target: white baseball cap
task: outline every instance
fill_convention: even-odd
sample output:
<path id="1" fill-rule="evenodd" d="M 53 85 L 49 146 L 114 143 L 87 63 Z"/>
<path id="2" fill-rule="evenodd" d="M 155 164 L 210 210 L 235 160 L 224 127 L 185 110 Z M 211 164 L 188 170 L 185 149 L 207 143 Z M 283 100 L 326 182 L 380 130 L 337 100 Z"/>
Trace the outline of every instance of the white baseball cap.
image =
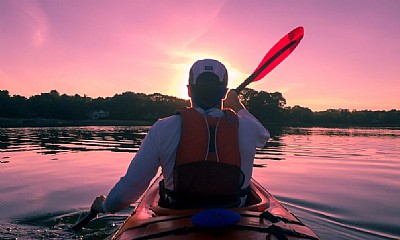
<path id="1" fill-rule="evenodd" d="M 218 79 L 219 84 L 223 86 L 227 86 L 228 80 L 228 76 L 226 67 L 220 62 L 216 60 L 212 59 L 202 59 L 204 60 L 199 60 L 195 62 L 192 66 L 190 70 L 189 77 L 189 85 L 196 85 L 198 82 L 200 78 L 199 77 L 200 75 L 204 75 L 203 73 L 212 73 L 216 75 L 216 76 L 211 75 L 212 76 L 216 79 Z M 207 74 L 208 76 L 209 78 L 210 74 Z"/>

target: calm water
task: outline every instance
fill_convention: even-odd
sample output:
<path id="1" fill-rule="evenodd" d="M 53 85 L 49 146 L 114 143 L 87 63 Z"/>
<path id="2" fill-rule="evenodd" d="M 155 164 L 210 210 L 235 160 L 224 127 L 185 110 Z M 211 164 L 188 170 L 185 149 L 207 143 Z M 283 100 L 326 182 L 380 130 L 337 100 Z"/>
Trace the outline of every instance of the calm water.
<path id="1" fill-rule="evenodd" d="M 259 150 L 255 162 L 254 177 L 292 212 L 308 225 L 323 239 L 400 239 L 400 129 L 341 129 L 319 128 L 288 128 L 272 139 L 265 148 Z M 125 173 L 126 169 L 147 131 L 147 127 L 71 127 L 69 128 L 38 128 L 0 129 L 0 239 L 103 239 L 112 234 L 134 208 L 132 207 L 114 215 L 103 215 L 89 224 L 79 236 L 68 229 L 84 215 L 95 196 L 107 193 L 116 181 Z"/>

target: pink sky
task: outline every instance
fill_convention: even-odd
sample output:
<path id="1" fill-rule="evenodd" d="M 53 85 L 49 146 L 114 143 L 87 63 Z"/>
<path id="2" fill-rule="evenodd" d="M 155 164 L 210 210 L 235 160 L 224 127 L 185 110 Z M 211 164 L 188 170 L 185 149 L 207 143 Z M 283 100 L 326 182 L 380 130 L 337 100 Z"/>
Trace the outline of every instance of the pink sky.
<path id="1" fill-rule="evenodd" d="M 400 109 L 400 0 L 340 0 L 336 1 L 322 0 L 286 0 L 278 1 L 260 0 L 244 1 L 240 0 L 226 1 L 209 0 L 183 1 L 174 0 L 162 1 L 112 1 L 64 0 L 28 1 L 0 0 L 0 90 L 8 90 L 11 95 L 17 94 L 28 97 L 55 89 L 61 93 L 87 95 L 93 98 L 100 96 L 106 97 L 127 91 L 150 93 L 158 92 L 187 99 L 186 85 L 189 68 L 194 61 L 201 58 L 217 58 L 227 66 L 230 77 L 229 88 L 235 88 L 252 72 L 269 49 L 284 35 L 299 25 L 305 28 L 305 37 L 295 51 L 265 78 L 248 86 L 258 91 L 281 92 L 287 100 L 287 106 L 299 105 L 317 111 L 331 108 L 385 110 Z"/>

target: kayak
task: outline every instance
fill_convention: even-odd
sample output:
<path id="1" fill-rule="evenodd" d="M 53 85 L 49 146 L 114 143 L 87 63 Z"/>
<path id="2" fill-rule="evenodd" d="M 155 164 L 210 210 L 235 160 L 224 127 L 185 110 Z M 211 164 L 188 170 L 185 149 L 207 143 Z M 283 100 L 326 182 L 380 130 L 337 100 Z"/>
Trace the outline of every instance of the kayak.
<path id="1" fill-rule="evenodd" d="M 141 201 L 132 214 L 119 228 L 111 238 L 115 240 L 148 239 L 264 239 L 320 239 L 315 233 L 290 212 L 275 198 L 255 180 L 251 179 L 250 188 L 251 186 L 250 202 L 248 206 L 238 208 L 222 209 L 172 209 L 159 206 L 159 182 L 163 179 L 160 175 L 150 186 L 143 195 Z"/>

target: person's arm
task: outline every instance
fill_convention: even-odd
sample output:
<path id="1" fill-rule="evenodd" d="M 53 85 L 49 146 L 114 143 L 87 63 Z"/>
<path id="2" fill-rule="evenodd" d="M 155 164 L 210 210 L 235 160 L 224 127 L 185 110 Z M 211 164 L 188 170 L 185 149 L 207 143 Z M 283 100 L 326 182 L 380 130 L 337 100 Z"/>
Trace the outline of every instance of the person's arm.
<path id="1" fill-rule="evenodd" d="M 256 141 L 256 146 L 259 147 L 263 147 L 268 139 L 269 139 L 270 135 L 267 129 L 249 112 L 247 110 L 244 105 L 240 102 L 238 95 L 235 90 L 230 90 L 227 94 L 226 98 L 224 101 L 224 108 L 229 108 L 236 112 L 239 118 L 245 118 L 249 120 L 250 120 L 252 128 L 254 129 L 254 133 L 253 137 Z"/>
<path id="2" fill-rule="evenodd" d="M 224 102 L 224 107 L 229 108 L 236 112 L 239 119 L 239 144 L 241 159 L 241 169 L 243 172 L 245 177 L 243 186 L 245 187 L 249 186 L 251 177 L 252 176 L 254 159 L 256 152 L 256 148 L 264 147 L 266 143 L 270 137 L 268 130 L 248 111 L 240 101 L 238 96 L 236 92 L 230 89 Z"/>
<path id="3" fill-rule="evenodd" d="M 253 134 L 252 138 L 253 140 L 254 138 L 256 147 L 264 147 L 266 143 L 269 139 L 270 138 L 270 134 L 268 130 L 259 122 L 257 118 L 256 118 L 249 112 L 245 109 L 241 109 L 241 110 L 237 112 L 239 119 L 247 119 L 247 121 L 243 122 L 242 123 L 246 125 L 251 125 L 246 128 L 253 130 L 251 131 Z M 249 132 L 248 135 L 250 135 Z"/>
<path id="4" fill-rule="evenodd" d="M 93 209 L 99 212 L 108 212 L 115 213 L 127 207 L 139 198 L 147 188 L 150 182 L 156 174 L 159 166 L 158 154 L 156 142 L 154 136 L 154 132 L 157 131 L 153 125 L 142 143 L 138 152 L 130 164 L 125 176 L 121 177 L 120 179 L 111 190 L 107 197 L 103 195 L 96 198 L 92 205 Z"/>

